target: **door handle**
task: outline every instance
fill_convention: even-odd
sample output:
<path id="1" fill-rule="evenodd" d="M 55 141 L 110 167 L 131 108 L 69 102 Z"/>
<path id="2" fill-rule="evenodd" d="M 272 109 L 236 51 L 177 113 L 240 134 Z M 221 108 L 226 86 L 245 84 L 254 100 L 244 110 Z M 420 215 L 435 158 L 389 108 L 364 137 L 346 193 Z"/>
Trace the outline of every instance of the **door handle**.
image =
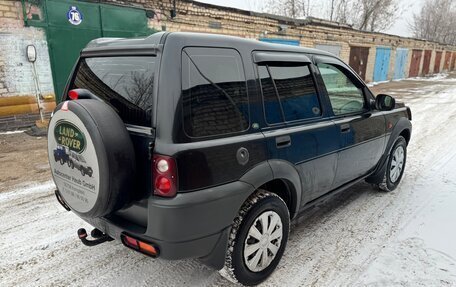
<path id="1" fill-rule="evenodd" d="M 291 146 L 291 139 L 289 135 L 285 136 L 276 137 L 276 147 L 279 148 L 283 148 Z"/>
<path id="2" fill-rule="evenodd" d="M 340 127 L 341 133 L 348 133 L 350 130 L 350 124 L 346 123 L 348 124 L 341 124 Z"/>

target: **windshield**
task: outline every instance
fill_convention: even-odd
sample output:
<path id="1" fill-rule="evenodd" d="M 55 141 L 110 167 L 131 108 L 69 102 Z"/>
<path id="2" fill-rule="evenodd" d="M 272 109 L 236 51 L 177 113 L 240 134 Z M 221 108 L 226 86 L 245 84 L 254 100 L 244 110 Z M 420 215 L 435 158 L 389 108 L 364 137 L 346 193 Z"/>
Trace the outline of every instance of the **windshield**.
<path id="1" fill-rule="evenodd" d="M 125 123 L 144 126 L 151 126 L 152 103 L 155 57 L 147 56 L 140 57 L 112 57 L 82 58 L 79 64 L 73 82 L 70 86 L 70 90 L 80 88 L 88 90 L 111 105 L 114 108 Z"/>

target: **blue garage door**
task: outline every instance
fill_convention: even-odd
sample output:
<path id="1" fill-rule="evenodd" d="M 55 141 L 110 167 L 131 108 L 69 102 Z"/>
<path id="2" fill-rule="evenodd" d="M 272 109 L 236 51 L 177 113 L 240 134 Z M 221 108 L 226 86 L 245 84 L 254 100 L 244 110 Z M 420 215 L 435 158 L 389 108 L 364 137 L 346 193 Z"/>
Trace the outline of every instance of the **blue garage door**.
<path id="1" fill-rule="evenodd" d="M 388 80 L 389 62 L 390 62 L 391 52 L 391 48 L 379 47 L 377 47 L 377 53 L 375 57 L 374 79 L 375 82 L 385 81 Z"/>
<path id="2" fill-rule="evenodd" d="M 374 81 L 378 82 L 379 81 L 386 81 L 388 77 L 388 73 L 389 69 L 390 61 L 391 48 L 383 47 L 377 47 L 376 52 L 376 56 L 374 72 Z"/>
<path id="3" fill-rule="evenodd" d="M 405 78 L 406 66 L 408 54 L 408 49 L 402 48 L 397 48 L 396 53 L 396 57 L 394 71 L 394 79 L 401 79 Z"/>
<path id="4" fill-rule="evenodd" d="M 261 38 L 258 40 L 265 42 L 281 44 L 296 46 L 298 46 L 300 45 L 299 41 L 300 40 L 279 39 L 281 38 Z"/>

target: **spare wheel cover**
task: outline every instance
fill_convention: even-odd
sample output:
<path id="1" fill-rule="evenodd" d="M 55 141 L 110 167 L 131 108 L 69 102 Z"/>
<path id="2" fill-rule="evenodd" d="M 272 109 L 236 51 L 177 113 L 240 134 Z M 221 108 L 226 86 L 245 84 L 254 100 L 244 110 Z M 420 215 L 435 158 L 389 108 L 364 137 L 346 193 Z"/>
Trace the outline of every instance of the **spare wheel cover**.
<path id="1" fill-rule="evenodd" d="M 48 150 L 49 160 L 54 181 L 65 203 L 74 211 L 82 216 L 89 217 L 97 217 L 109 214 L 125 205 L 128 201 L 135 168 L 135 155 L 131 140 L 123 122 L 114 110 L 105 103 L 97 100 L 85 100 L 67 101 L 58 105 L 49 123 L 48 136 Z M 67 162 L 61 163 L 61 159 Z"/>

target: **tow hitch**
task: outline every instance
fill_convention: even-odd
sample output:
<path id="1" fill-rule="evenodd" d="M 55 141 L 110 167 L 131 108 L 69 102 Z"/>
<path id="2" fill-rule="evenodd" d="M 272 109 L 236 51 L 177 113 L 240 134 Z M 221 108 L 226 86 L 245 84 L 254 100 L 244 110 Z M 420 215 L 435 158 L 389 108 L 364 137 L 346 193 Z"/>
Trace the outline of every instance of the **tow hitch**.
<path id="1" fill-rule="evenodd" d="M 88 236 L 86 230 L 83 228 L 81 228 L 77 231 L 79 239 L 81 240 L 84 245 L 91 247 L 91 246 L 95 246 L 99 244 L 113 240 L 114 239 L 97 229 L 93 229 L 91 232 L 91 236 L 96 239 L 94 240 L 88 240 L 87 237 Z"/>

